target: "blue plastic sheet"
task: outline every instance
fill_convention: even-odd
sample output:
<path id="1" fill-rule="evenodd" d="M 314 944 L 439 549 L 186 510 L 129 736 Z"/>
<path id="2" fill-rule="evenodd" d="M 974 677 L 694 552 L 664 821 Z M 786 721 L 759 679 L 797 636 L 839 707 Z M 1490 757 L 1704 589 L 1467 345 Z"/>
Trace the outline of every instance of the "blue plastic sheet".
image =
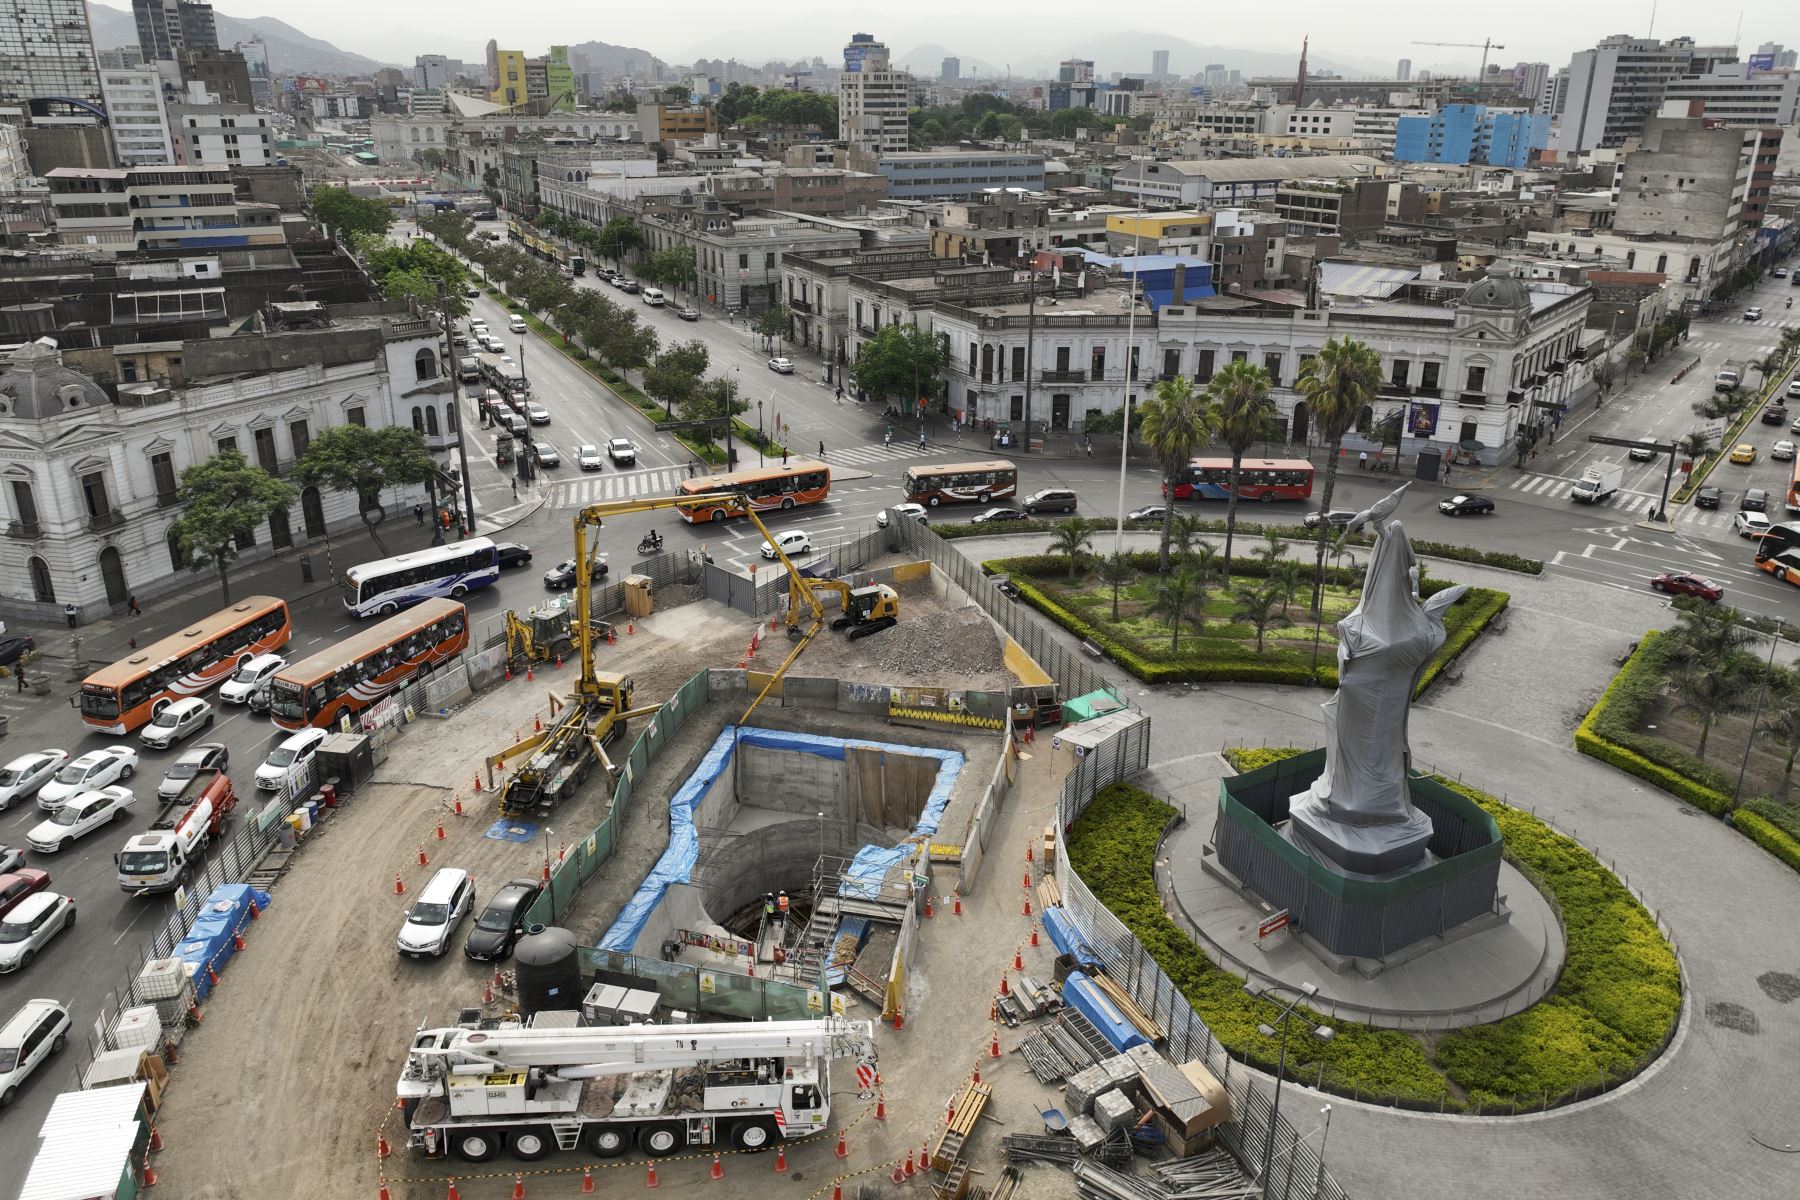
<path id="1" fill-rule="evenodd" d="M 912 851 L 910 846 L 887 848 L 866 845 L 858 851 L 846 869 L 838 890 L 840 896 L 864 899 L 879 899 L 883 881 L 891 870 L 906 860 Z"/>
<path id="2" fill-rule="evenodd" d="M 1117 1051 L 1123 1051 L 1137 1045 L 1150 1044 L 1143 1034 L 1129 1022 L 1093 980 L 1081 971 L 1072 971 L 1066 976 L 1062 989 L 1063 1002 L 1086 1017 Z"/>
<path id="3" fill-rule="evenodd" d="M 195 967 L 194 978 L 197 999 L 206 999 L 212 987 L 207 967 L 215 973 L 222 972 L 234 953 L 234 935 L 240 933 L 251 919 L 251 901 L 260 909 L 266 909 L 270 903 L 269 895 L 246 884 L 234 883 L 218 886 L 207 899 L 183 941 L 174 948 L 173 956 Z"/>
<path id="4" fill-rule="evenodd" d="M 1060 954 L 1071 955 L 1086 966 L 1098 965 L 1098 961 L 1065 909 L 1058 904 L 1044 908 L 1042 918 L 1046 933 Z"/>
<path id="5" fill-rule="evenodd" d="M 670 799 L 668 846 L 598 944 L 598 949 L 630 952 L 670 885 L 687 882 L 698 856 L 698 836 L 692 819 L 695 806 L 729 765 L 738 744 L 821 755 L 837 761 L 845 760 L 848 748 L 875 750 L 939 760 L 937 776 L 913 832 L 917 837 L 935 835 L 966 757 L 959 752 L 925 747 L 839 738 L 762 728 L 727 726 L 708 750 L 695 771 Z M 876 885 L 905 851 L 865 846 L 853 860 L 850 876 L 862 886 Z M 875 870 L 878 855 L 895 855 L 893 861 Z M 867 856 L 872 876 L 860 873 L 857 866 Z"/>

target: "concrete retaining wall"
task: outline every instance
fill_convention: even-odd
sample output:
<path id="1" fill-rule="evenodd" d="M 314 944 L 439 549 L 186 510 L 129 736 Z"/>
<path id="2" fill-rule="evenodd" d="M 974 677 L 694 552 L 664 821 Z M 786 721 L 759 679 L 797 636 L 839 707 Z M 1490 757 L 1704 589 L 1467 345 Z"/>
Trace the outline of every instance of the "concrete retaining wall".
<path id="1" fill-rule="evenodd" d="M 738 748 L 733 761 L 738 796 L 741 802 L 776 811 L 810 815 L 822 811 L 834 814 L 843 812 L 845 800 L 845 775 L 843 762 L 812 753 L 745 745 Z"/>

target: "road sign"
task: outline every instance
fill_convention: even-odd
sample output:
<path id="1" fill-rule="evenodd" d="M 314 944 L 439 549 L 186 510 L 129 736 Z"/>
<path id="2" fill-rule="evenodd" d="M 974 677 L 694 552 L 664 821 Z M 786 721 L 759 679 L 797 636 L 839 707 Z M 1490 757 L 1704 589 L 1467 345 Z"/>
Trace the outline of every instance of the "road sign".
<path id="1" fill-rule="evenodd" d="M 1259 923 L 1257 931 L 1259 942 L 1288 927 L 1291 922 L 1291 915 L 1289 910 L 1281 909 L 1267 917 Z"/>

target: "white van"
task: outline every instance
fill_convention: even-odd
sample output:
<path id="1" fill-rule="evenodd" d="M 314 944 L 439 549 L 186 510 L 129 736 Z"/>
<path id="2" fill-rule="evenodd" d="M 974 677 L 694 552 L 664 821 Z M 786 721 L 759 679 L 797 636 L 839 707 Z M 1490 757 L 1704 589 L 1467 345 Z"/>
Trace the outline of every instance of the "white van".
<path id="1" fill-rule="evenodd" d="M 515 314 L 509 318 L 509 331 L 516 333 L 523 333 L 527 332 L 527 326 L 525 318 L 521 315 Z"/>
<path id="2" fill-rule="evenodd" d="M 10 1104 L 25 1081 L 50 1055 L 63 1050 L 70 1027 L 70 1018 L 65 1007 L 52 999 L 31 999 L 0 1028 L 0 1109 Z"/>
<path id="3" fill-rule="evenodd" d="M 446 951 L 450 938 L 458 925 L 474 908 L 474 883 L 468 872 L 458 868 L 442 868 L 433 874 L 410 909 L 397 937 L 396 948 L 401 955 L 414 958 L 441 957 Z"/>
<path id="4" fill-rule="evenodd" d="M 666 302 L 665 294 L 658 289 L 652 288 L 645 288 L 642 292 L 642 300 L 644 304 L 652 306 L 664 306 Z"/>

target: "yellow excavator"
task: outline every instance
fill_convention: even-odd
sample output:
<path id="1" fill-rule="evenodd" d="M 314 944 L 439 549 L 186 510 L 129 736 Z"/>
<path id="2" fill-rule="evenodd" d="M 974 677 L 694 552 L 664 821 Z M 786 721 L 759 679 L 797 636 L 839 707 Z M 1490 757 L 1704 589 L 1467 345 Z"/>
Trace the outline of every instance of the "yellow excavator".
<path id="1" fill-rule="evenodd" d="M 504 614 L 507 658 L 515 673 L 523 670 L 527 663 L 548 663 L 574 658 L 575 647 L 570 608 L 564 603 L 552 602 L 530 610 L 524 619 L 511 609 Z M 605 636 L 610 626 L 605 621 L 595 621 L 593 625 L 598 636 Z"/>
<path id="2" fill-rule="evenodd" d="M 580 663 L 576 689 L 550 726 L 487 758 L 489 769 L 501 769 L 520 756 L 536 751 L 498 791 L 502 815 L 518 816 L 549 808 L 580 786 L 598 764 L 613 778 L 619 771 L 605 752 L 605 745 L 623 734 L 630 719 L 655 713 L 660 704 L 633 709 L 631 678 L 594 668 L 594 645 L 598 635 L 591 617 L 591 581 L 587 529 L 601 527 L 607 517 L 688 507 L 723 508 L 746 516 L 768 543 L 789 575 L 789 600 L 785 623 L 793 648 L 739 719 L 746 721 L 826 622 L 818 591 L 837 594 L 843 611 L 831 624 L 856 639 L 895 626 L 899 616 L 898 596 L 890 586 L 879 584 L 856 589 L 838 580 L 810 580 L 788 557 L 747 500 L 737 494 L 716 494 L 606 501 L 581 508 L 574 517 L 575 606 L 570 634 Z M 531 635 L 528 645 L 537 646 L 543 638 L 508 613 L 509 655 L 517 633 Z M 801 630 L 802 610 L 812 619 L 809 629 Z M 553 631 L 547 645 L 556 645 Z"/>

